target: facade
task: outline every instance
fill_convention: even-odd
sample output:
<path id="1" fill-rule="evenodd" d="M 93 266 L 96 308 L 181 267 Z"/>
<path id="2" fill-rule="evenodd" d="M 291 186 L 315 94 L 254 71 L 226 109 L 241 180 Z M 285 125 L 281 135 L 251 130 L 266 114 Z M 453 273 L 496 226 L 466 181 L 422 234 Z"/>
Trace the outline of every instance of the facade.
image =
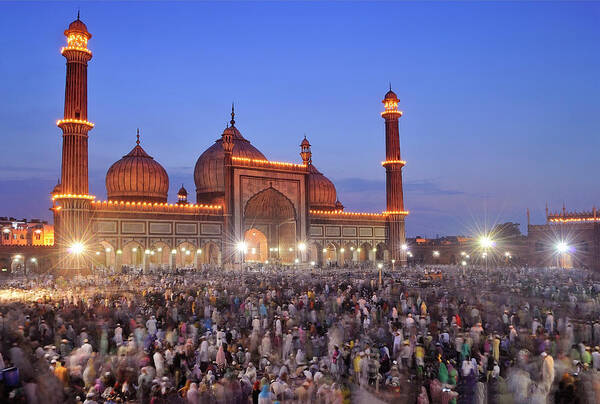
<path id="1" fill-rule="evenodd" d="M 534 225 L 528 224 L 528 239 L 529 263 L 533 266 L 556 266 L 564 268 L 581 267 L 588 268 L 596 271 L 600 270 L 600 217 L 595 207 L 591 211 L 583 212 L 568 212 L 564 205 L 561 212 L 550 212 L 546 207 L 546 224 L 540 225 Z"/>
<path id="2" fill-rule="evenodd" d="M 37 219 L 28 220 L 26 219 L 18 220 L 14 218 L 4 217 L 0 217 L 0 246 L 52 246 L 54 243 L 54 231 L 53 226 L 44 221 Z"/>
<path id="3" fill-rule="evenodd" d="M 52 192 L 54 220 L 59 261 L 56 267 L 70 271 L 81 271 L 96 266 L 113 267 L 132 266 L 146 269 L 219 265 L 230 267 L 244 262 L 277 263 L 292 265 L 312 265 L 343 264 L 349 261 L 393 261 L 403 266 L 406 262 L 405 233 L 404 221 L 407 214 L 403 199 L 402 170 L 405 164 L 400 155 L 398 120 L 403 114 L 398 109 L 399 99 L 391 89 L 383 98 L 384 109 L 386 157 L 382 164 L 386 171 L 386 211 L 379 213 L 347 212 L 338 199 L 334 184 L 319 171 L 313 163 L 311 145 L 305 137 L 300 144 L 301 163 L 270 161 L 242 135 L 235 122 L 235 112 L 232 106 L 230 123 L 212 145 L 199 156 L 194 169 L 196 203 L 188 202 L 188 191 L 182 186 L 174 203 L 168 203 L 169 178 L 167 172 L 141 145 L 139 131 L 134 148 L 109 168 L 106 177 L 107 201 L 97 201 L 88 189 L 88 133 L 94 126 L 87 116 L 87 66 L 93 55 L 86 45 L 91 35 L 79 18 L 66 29 L 67 45 L 61 51 L 67 62 L 64 118 L 57 123 L 62 130 L 62 179 Z"/>
<path id="4" fill-rule="evenodd" d="M 29 220 L 25 219 L 18 220 L 11 217 L 0 217 L 0 274 L 12 272 L 21 272 L 38 271 L 41 269 L 51 268 L 55 254 L 54 243 L 54 227 L 46 222 L 38 219 L 33 219 Z"/>

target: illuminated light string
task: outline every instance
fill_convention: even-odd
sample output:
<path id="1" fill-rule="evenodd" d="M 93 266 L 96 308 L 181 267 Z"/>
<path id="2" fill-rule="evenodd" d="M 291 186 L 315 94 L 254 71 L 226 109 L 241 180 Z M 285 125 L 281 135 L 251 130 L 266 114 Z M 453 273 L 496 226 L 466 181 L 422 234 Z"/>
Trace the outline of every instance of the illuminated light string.
<path id="1" fill-rule="evenodd" d="M 94 123 L 90 122 L 86 120 L 70 119 L 64 119 L 56 121 L 58 122 L 55 123 L 60 127 L 61 124 L 70 123 L 78 124 L 82 124 L 88 126 L 92 128 L 95 126 Z"/>
<path id="2" fill-rule="evenodd" d="M 383 211 L 382 214 L 385 215 L 409 215 L 410 212 L 406 210 L 402 210 L 400 211 Z"/>
<path id="3" fill-rule="evenodd" d="M 383 166 L 390 164 L 397 164 L 406 165 L 406 161 L 402 160 L 385 160 L 387 161 L 382 161 L 381 164 Z"/>
<path id="4" fill-rule="evenodd" d="M 92 55 L 92 52 L 88 49 L 86 47 L 76 46 L 69 46 L 65 47 L 62 47 L 61 50 L 61 54 L 63 54 L 64 56 L 65 51 L 69 51 L 73 50 L 75 51 L 79 51 Z"/>
<path id="5" fill-rule="evenodd" d="M 52 196 L 52 200 L 59 199 L 85 199 L 92 200 L 96 198 L 96 196 L 83 194 L 57 194 Z"/>
<path id="6" fill-rule="evenodd" d="M 385 100 L 384 101 L 384 111 L 380 113 L 382 116 L 388 114 L 395 114 L 399 116 L 399 117 L 402 116 L 403 112 L 397 109 L 399 103 L 395 100 L 391 99 L 387 99 Z"/>
<path id="7" fill-rule="evenodd" d="M 340 210 L 328 210 L 330 211 L 322 210 L 309 210 L 310 215 L 311 214 L 320 215 L 329 215 L 352 216 L 364 216 L 379 217 L 383 217 L 384 215 L 380 213 L 357 212 L 348 212 Z"/>
<path id="8" fill-rule="evenodd" d="M 550 218 L 549 221 L 552 222 L 560 222 L 564 223 L 569 222 L 600 222 L 600 218 L 589 217 L 585 218 L 586 217 L 583 217 L 579 218 Z"/>
<path id="9" fill-rule="evenodd" d="M 129 201 L 92 201 L 93 204 L 97 205 L 101 204 L 107 206 L 112 205 L 116 207 L 118 206 L 141 207 L 157 207 L 168 208 L 191 209 L 197 209 L 218 210 L 223 207 L 220 205 L 188 204 L 183 205 L 181 204 L 174 204 L 153 202 Z"/>
<path id="10" fill-rule="evenodd" d="M 260 165 L 267 165 L 287 167 L 302 168 L 308 167 L 304 164 L 291 163 L 287 162 L 272 161 L 261 159 L 253 159 L 251 158 L 234 156 L 232 159 L 234 161 L 245 162 Z"/>

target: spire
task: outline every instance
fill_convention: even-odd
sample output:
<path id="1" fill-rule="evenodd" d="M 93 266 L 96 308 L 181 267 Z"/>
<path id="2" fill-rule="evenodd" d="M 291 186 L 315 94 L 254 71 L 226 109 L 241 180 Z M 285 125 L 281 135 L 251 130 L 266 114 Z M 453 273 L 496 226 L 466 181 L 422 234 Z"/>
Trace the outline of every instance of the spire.
<path id="1" fill-rule="evenodd" d="M 530 211 L 528 207 L 526 211 L 527 215 L 527 224 L 529 227 L 530 223 Z"/>
<path id="2" fill-rule="evenodd" d="M 391 80 L 389 83 L 389 91 L 392 91 Z"/>
<path id="3" fill-rule="evenodd" d="M 235 116 L 234 107 L 234 103 L 232 102 L 231 119 L 230 123 L 233 128 L 235 126 L 235 122 L 234 118 Z"/>
<path id="4" fill-rule="evenodd" d="M 80 10 L 78 7 L 77 20 L 80 20 Z"/>
<path id="5" fill-rule="evenodd" d="M 138 145 L 139 147 L 140 143 L 140 135 L 139 128 L 137 128 L 137 132 L 136 139 L 137 137 L 136 141 L 136 145 Z"/>

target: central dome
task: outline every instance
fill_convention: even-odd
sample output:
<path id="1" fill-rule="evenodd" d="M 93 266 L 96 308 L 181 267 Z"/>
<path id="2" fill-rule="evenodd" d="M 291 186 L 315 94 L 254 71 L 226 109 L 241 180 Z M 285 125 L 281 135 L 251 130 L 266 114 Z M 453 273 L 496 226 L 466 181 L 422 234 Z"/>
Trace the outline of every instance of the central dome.
<path id="1" fill-rule="evenodd" d="M 106 176 L 106 183 L 107 195 L 109 200 L 125 201 L 156 202 L 162 203 L 167 202 L 167 197 L 169 185 L 169 178 L 164 168 L 143 150 L 139 143 L 139 133 L 136 146 L 126 155 L 121 159 L 113 164 L 109 169 Z"/>
<path id="2" fill-rule="evenodd" d="M 212 204 L 220 204 L 223 202 L 224 190 L 224 152 L 222 143 L 222 139 L 218 139 L 215 143 L 201 154 L 196 163 L 194 171 L 194 179 L 196 187 L 197 203 Z M 232 135 L 234 145 L 232 153 L 233 157 L 241 157 L 255 159 L 267 160 L 263 154 L 246 140 L 235 126 L 224 129 Z"/>

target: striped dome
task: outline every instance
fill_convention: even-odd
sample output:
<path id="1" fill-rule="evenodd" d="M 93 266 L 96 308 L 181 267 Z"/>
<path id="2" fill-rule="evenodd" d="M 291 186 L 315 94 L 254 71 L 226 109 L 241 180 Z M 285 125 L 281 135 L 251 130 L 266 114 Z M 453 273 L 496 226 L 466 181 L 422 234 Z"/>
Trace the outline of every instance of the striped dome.
<path id="1" fill-rule="evenodd" d="M 310 164 L 309 169 L 308 186 L 309 184 L 309 205 L 311 209 L 324 210 L 336 209 L 337 194 L 335 186 L 330 180 L 317 170 L 317 169 L 314 165 Z"/>
<path id="2" fill-rule="evenodd" d="M 109 169 L 106 176 L 106 187 L 109 200 L 113 200 L 151 202 L 167 202 L 167 197 L 169 185 L 169 178 L 164 168 L 143 150 L 139 143 L 126 155 L 121 159 L 113 164 Z"/>
<path id="3" fill-rule="evenodd" d="M 201 154 L 196 163 L 194 171 L 194 179 L 196 187 L 197 202 L 210 204 L 215 203 L 222 203 L 224 192 L 224 152 L 221 137 L 210 147 Z M 236 127 L 230 127 L 224 130 L 229 131 L 232 136 L 234 144 L 232 155 L 235 157 L 241 157 L 266 160 L 266 157 L 247 140 L 242 135 Z"/>

